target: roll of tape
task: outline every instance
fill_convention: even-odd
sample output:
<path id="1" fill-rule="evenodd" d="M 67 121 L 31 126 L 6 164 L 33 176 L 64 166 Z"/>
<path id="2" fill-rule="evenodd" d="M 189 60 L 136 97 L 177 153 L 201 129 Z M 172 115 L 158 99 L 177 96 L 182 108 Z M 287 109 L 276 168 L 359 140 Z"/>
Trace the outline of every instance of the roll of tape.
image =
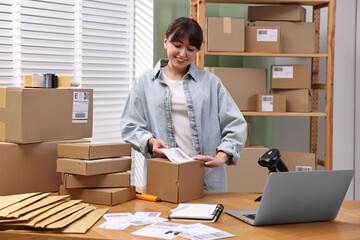
<path id="1" fill-rule="evenodd" d="M 223 20 L 223 32 L 226 33 L 231 34 L 231 18 L 229 17 L 224 17 Z"/>

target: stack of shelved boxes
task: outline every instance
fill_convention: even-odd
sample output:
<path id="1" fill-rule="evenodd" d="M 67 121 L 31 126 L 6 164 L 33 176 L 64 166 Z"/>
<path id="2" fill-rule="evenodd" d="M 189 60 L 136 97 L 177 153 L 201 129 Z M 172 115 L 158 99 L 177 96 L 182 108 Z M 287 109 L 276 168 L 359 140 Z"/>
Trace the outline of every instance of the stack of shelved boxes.
<path id="1" fill-rule="evenodd" d="M 135 187 L 130 185 L 130 175 L 127 171 L 131 170 L 131 148 L 130 144 L 117 142 L 118 143 L 87 143 L 59 144 L 58 148 L 57 171 L 62 173 L 62 184 L 59 189 L 59 195 L 70 195 L 71 199 L 81 199 L 85 202 L 107 205 L 116 205 L 131 200 L 135 198 Z"/>

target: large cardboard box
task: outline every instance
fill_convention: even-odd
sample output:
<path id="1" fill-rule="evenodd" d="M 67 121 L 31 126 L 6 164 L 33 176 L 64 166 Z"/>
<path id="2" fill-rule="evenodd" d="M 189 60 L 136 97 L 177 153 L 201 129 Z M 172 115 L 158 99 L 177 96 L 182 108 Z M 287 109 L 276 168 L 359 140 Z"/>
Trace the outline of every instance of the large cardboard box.
<path id="1" fill-rule="evenodd" d="M 312 90 L 310 89 L 293 89 L 289 90 L 283 89 L 272 89 L 270 93 L 275 94 L 286 95 L 286 111 L 289 112 L 311 112 L 312 108 Z"/>
<path id="2" fill-rule="evenodd" d="M 245 52 L 250 52 L 271 53 L 281 53 L 281 48 L 282 40 L 280 36 L 280 27 L 273 25 L 275 26 L 246 26 L 245 31 Z"/>
<path id="3" fill-rule="evenodd" d="M 281 95 L 263 94 L 258 94 L 257 97 L 257 107 L 256 111 L 259 112 L 286 112 L 286 95 Z"/>
<path id="4" fill-rule="evenodd" d="M 262 193 L 266 183 L 269 173 L 268 169 L 259 165 L 258 160 L 265 152 L 270 149 L 264 147 L 258 146 L 250 146 L 252 147 L 244 148 L 238 165 L 226 166 L 227 173 L 228 191 L 233 192 Z M 280 151 L 281 159 L 285 164 L 290 171 L 296 171 L 296 168 L 309 170 L 308 169 L 316 170 L 316 163 L 315 154 L 310 153 L 288 152 L 284 152 Z"/>
<path id="5" fill-rule="evenodd" d="M 62 144 L 58 144 L 58 157 L 61 158 L 87 159 L 94 159 L 105 158 L 116 157 L 127 156 L 131 155 L 131 144 L 127 143 L 118 142 L 106 143 L 90 142 L 92 143 L 84 143 Z"/>
<path id="6" fill-rule="evenodd" d="M 203 162 L 194 160 L 178 163 L 174 163 L 164 158 L 147 159 L 147 180 L 146 193 L 153 195 L 158 196 L 161 200 L 176 203 L 184 202 L 203 197 L 204 193 L 204 169 Z"/>
<path id="7" fill-rule="evenodd" d="M 287 21 L 304 22 L 306 17 L 306 10 L 305 8 L 300 6 L 301 5 L 279 5 L 273 6 L 275 5 L 270 5 L 268 6 L 249 6 L 248 9 L 248 20 L 251 21 L 261 20 L 266 21 Z"/>
<path id="8" fill-rule="evenodd" d="M 118 172 L 131 170 L 131 157 L 125 157 L 123 158 L 113 158 L 93 160 L 70 159 L 66 158 L 57 158 L 57 172 L 69 173 L 87 176 L 102 174 Z"/>
<path id="9" fill-rule="evenodd" d="M 223 17 L 225 18 L 217 17 L 208 17 L 206 20 L 206 32 L 205 36 L 206 40 L 205 42 L 207 51 L 211 51 L 216 52 L 216 51 L 227 52 L 244 52 L 245 44 L 245 20 L 241 18 L 235 18 Z"/>
<path id="10" fill-rule="evenodd" d="M 128 188 L 110 188 L 78 189 L 74 188 L 68 189 L 61 185 L 59 188 L 59 195 L 70 195 L 70 199 L 80 199 L 84 202 L 90 203 L 97 204 L 112 206 L 116 205 L 135 199 L 135 185 Z"/>
<path id="11" fill-rule="evenodd" d="M 292 22 L 270 21 L 255 21 L 254 24 L 259 27 L 270 26 L 277 26 L 281 28 L 281 53 L 315 53 L 315 22 Z"/>
<path id="12" fill-rule="evenodd" d="M 256 111 L 256 94 L 267 94 L 266 73 L 266 69 L 256 68 L 234 68 L 214 67 L 204 68 L 213 73 L 219 77 L 226 88 L 229 92 L 232 97 L 240 110 L 245 111 Z"/>
<path id="13" fill-rule="evenodd" d="M 56 171 L 57 149 L 58 143 L 70 142 L 68 141 L 52 141 L 48 142 L 27 144 L 20 144 L 0 142 L 0 196 L 5 195 L 18 194 L 32 192 L 46 192 L 57 191 L 58 187 L 61 182 L 61 175 Z"/>
<path id="14" fill-rule="evenodd" d="M 310 87 L 310 67 L 307 65 L 273 65 L 271 68 L 271 89 L 306 89 Z"/>
<path id="15" fill-rule="evenodd" d="M 104 174 L 89 176 L 78 175 L 65 173 L 63 177 L 63 184 L 65 188 L 96 188 L 125 187 L 129 187 L 130 185 L 130 173 L 126 172 L 117 172 L 119 173 Z"/>
<path id="16" fill-rule="evenodd" d="M 0 141 L 20 143 L 29 143 L 60 140 L 86 138 L 92 136 L 93 94 L 93 89 L 56 89 L 34 88 L 8 87 L 0 88 Z"/>

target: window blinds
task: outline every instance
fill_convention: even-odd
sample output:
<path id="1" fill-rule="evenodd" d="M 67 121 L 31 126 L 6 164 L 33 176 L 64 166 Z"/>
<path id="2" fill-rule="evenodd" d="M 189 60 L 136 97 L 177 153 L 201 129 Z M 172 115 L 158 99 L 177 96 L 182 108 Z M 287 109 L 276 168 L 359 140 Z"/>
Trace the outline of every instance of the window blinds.
<path id="1" fill-rule="evenodd" d="M 13 82 L 12 79 L 12 75 L 13 71 L 12 66 L 12 12 L 12 0 L 0 0 L 0 50 L 1 48 L 0 55 L 0 86 L 11 86 Z"/>

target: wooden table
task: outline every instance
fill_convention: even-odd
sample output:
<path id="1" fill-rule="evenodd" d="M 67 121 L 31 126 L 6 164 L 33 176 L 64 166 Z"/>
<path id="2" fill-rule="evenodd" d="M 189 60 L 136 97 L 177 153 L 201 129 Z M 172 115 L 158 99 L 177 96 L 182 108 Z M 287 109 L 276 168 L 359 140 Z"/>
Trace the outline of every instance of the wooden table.
<path id="1" fill-rule="evenodd" d="M 223 213 L 220 218 L 216 223 L 206 223 L 207 225 L 236 235 L 236 237 L 230 239 L 257 240 L 262 239 L 269 240 L 273 239 L 280 240 L 288 240 L 295 239 L 300 240 L 317 239 L 321 240 L 344 239 L 360 239 L 360 201 L 347 201 L 345 200 L 337 217 L 334 221 L 328 222 L 322 222 L 280 225 L 268 226 L 254 227 Z M 85 234 L 58 234 L 11 231 L 0 231 L 0 239 L 42 240 L 55 239 L 67 239 L 65 240 L 82 239 L 151 239 L 130 234 L 133 232 L 145 226 L 131 226 L 124 230 L 112 230 L 95 228 L 106 220 L 102 218 Z M 228 193 L 222 192 L 206 192 L 205 197 L 190 202 L 197 203 L 209 203 L 211 204 L 222 203 L 227 211 L 229 209 L 250 208 L 257 208 L 258 204 L 253 200 L 260 195 L 258 194 Z M 169 210 L 175 208 L 177 204 L 165 202 L 151 202 L 137 199 L 110 208 L 109 213 L 126 212 L 130 212 L 134 213 L 138 211 L 151 212 L 162 212 L 161 216 L 166 218 L 169 214 Z M 180 236 L 175 239 L 185 239 Z M 100 208 L 105 206 L 95 205 Z"/>

